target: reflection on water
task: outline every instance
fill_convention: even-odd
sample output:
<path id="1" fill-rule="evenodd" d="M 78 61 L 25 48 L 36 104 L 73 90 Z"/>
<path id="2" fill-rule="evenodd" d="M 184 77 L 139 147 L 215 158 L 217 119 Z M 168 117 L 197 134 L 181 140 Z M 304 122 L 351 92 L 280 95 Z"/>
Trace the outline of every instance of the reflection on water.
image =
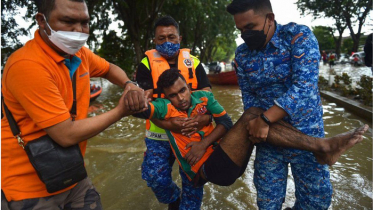
<path id="1" fill-rule="evenodd" d="M 88 172 L 97 189 L 101 193 L 103 206 L 108 210 L 167 209 L 166 205 L 158 203 L 150 188 L 146 187 L 146 182 L 141 179 L 141 165 L 144 152 L 146 148 L 143 140 L 144 136 L 145 121 L 130 117 L 123 119 L 95 137 L 89 140 L 86 156 L 86 163 Z M 366 209 L 372 207 L 372 133 L 371 128 L 364 138 L 363 142 L 357 145 L 342 156 L 339 160 L 331 169 L 331 178 L 334 190 L 331 209 L 346 209 L 347 205 L 351 209 Z M 222 187 L 211 184 L 207 184 L 204 188 L 205 192 L 203 200 L 202 209 L 256 209 L 256 196 L 253 181 L 253 156 L 250 161 L 245 174 L 230 187 Z M 347 131 L 367 123 L 362 119 L 327 101 L 323 101 L 324 107 L 324 117 L 326 136 L 330 136 Z M 233 121 L 237 121 L 243 111 L 242 107 L 241 94 L 237 86 L 213 86 L 213 92 L 215 96 L 231 116 Z M 120 89 L 106 82 L 94 81 L 104 87 L 102 95 L 97 99 L 96 104 L 101 104 L 103 108 L 94 112 L 91 116 L 97 115 L 115 107 L 121 94 Z M 295 200 L 293 180 L 289 174 L 286 200 L 283 207 L 293 206 Z M 181 186 L 176 163 L 173 172 L 174 180 Z"/>

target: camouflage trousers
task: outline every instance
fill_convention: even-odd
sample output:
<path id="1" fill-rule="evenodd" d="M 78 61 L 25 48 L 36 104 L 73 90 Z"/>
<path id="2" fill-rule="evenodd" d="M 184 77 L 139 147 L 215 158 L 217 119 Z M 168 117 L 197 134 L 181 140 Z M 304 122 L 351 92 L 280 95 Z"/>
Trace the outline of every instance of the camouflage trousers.
<path id="1" fill-rule="evenodd" d="M 293 209 L 316 210 L 321 210 L 328 209 L 331 203 L 332 195 L 332 186 L 330 182 L 330 175 L 328 165 L 320 165 L 316 160 L 313 153 L 305 151 L 293 149 L 286 149 L 272 146 L 265 143 L 256 145 L 256 158 L 254 164 L 255 169 L 254 174 L 254 183 L 257 190 L 257 202 L 259 209 L 272 209 L 274 210 L 282 208 L 282 204 L 285 200 L 288 172 L 288 164 L 290 163 L 292 173 L 295 185 L 295 194 L 296 200 Z"/>
<path id="2" fill-rule="evenodd" d="M 142 164 L 142 178 L 147 182 L 147 186 L 151 188 L 159 202 L 167 204 L 174 202 L 181 196 L 181 200 L 179 208 L 181 210 L 195 210 L 200 209 L 202 203 L 203 191 L 203 186 L 197 188 L 193 187 L 193 183 L 189 180 L 183 171 L 179 168 L 180 175 L 182 179 L 182 190 L 173 182 L 171 174 L 173 165 L 175 161 L 175 158 L 172 152 L 171 147 L 168 141 L 159 141 L 146 138 L 145 141 L 147 148 L 146 152 L 144 154 L 144 160 Z"/>

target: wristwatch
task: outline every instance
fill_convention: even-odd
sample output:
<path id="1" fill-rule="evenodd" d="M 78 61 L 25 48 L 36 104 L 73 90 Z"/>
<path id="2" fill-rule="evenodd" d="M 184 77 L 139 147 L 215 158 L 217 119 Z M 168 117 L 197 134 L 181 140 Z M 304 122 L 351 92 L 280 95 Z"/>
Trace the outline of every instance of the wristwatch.
<path id="1" fill-rule="evenodd" d="M 129 80 L 125 82 L 125 84 L 124 89 L 127 85 L 127 84 L 131 83 L 139 87 L 139 86 L 136 82 Z"/>
<path id="2" fill-rule="evenodd" d="M 263 121 L 268 125 L 270 126 L 271 124 L 270 120 L 262 113 L 260 116 Z"/>

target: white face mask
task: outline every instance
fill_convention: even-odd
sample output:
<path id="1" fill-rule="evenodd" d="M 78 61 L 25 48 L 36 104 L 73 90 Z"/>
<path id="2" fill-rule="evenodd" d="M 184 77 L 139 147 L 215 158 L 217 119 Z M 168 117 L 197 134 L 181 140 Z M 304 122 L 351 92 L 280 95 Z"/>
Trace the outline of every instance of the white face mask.
<path id="1" fill-rule="evenodd" d="M 61 31 L 54 31 L 49 25 L 46 18 L 44 17 L 46 21 L 47 25 L 51 31 L 51 35 L 47 34 L 52 43 L 54 44 L 60 49 L 68 54 L 73 55 L 78 51 L 81 49 L 81 48 L 86 42 L 89 36 L 89 34 L 79 32 Z"/>

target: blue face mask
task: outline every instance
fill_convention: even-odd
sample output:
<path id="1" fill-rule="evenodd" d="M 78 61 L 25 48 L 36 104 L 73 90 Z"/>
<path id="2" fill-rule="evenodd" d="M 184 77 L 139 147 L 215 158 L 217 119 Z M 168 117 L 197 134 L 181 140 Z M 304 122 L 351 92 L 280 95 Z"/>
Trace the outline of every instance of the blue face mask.
<path id="1" fill-rule="evenodd" d="M 174 57 L 178 52 L 180 48 L 180 43 L 175 44 L 170 42 L 164 42 L 164 43 L 160 45 L 156 45 L 156 49 L 162 57 L 166 58 L 167 59 Z"/>

